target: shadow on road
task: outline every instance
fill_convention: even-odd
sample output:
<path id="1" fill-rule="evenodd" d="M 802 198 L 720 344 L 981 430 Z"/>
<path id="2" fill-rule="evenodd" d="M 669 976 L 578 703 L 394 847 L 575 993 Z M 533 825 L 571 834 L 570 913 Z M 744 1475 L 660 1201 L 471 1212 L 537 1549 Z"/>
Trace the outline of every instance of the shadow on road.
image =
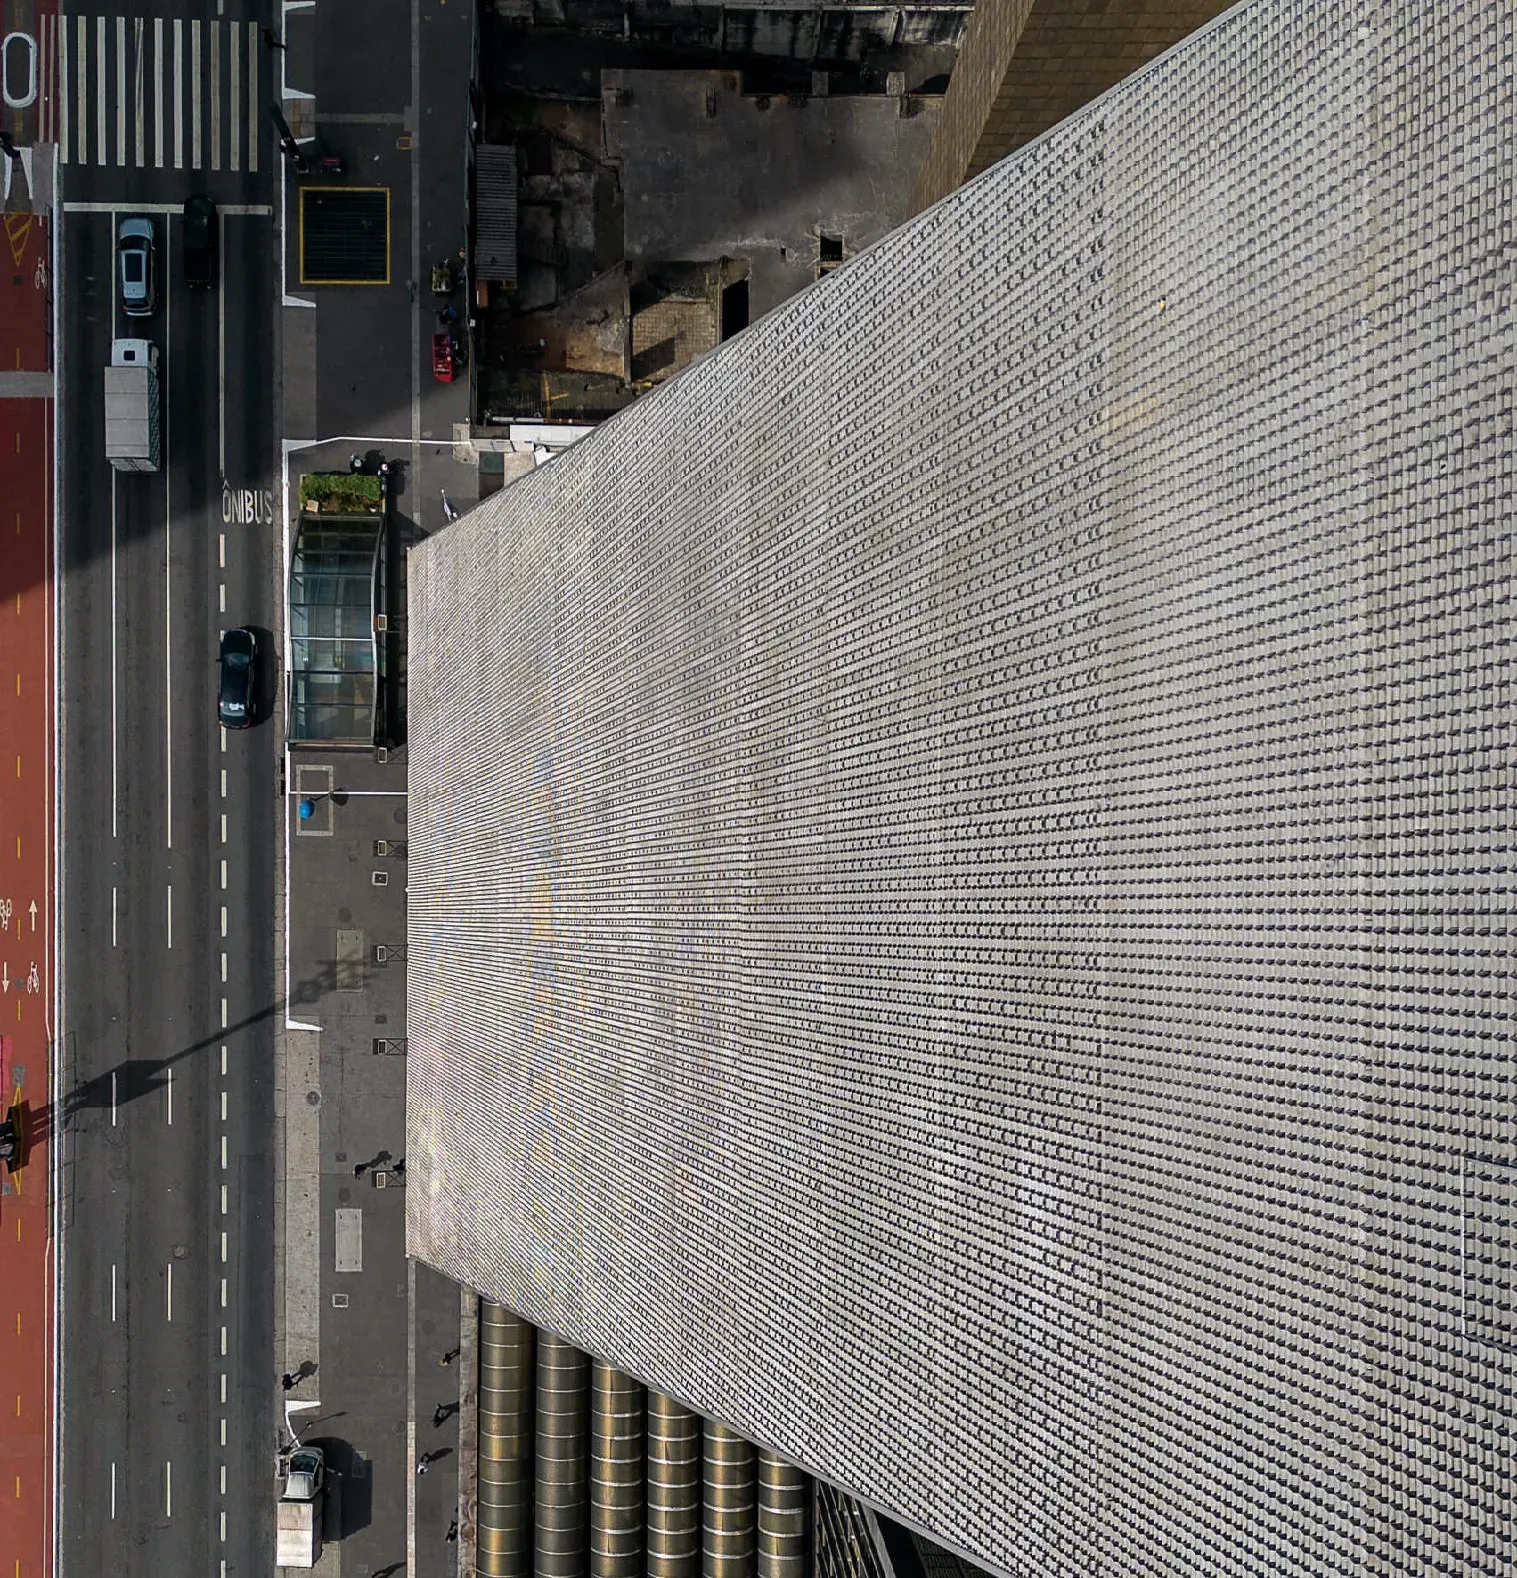
<path id="1" fill-rule="evenodd" d="M 326 1457 L 329 1485 L 329 1497 L 323 1532 L 325 1538 L 341 1540 L 367 1527 L 372 1520 L 372 1466 L 350 1443 L 339 1438 L 314 1438 L 306 1444 L 321 1448 Z"/>
<path id="2" fill-rule="evenodd" d="M 31 1141 L 51 1134 L 58 1125 L 66 1127 L 74 1118 L 88 1111 L 123 1107 L 163 1089 L 169 1068 L 225 1042 L 228 1038 L 270 1020 L 291 1008 L 311 1006 L 336 989 L 337 962 L 329 961 L 313 975 L 301 980 L 289 995 L 160 1059 L 128 1059 L 101 1073 L 71 1087 L 63 1101 L 41 1109 L 32 1120 L 39 1127 L 28 1136 Z"/>

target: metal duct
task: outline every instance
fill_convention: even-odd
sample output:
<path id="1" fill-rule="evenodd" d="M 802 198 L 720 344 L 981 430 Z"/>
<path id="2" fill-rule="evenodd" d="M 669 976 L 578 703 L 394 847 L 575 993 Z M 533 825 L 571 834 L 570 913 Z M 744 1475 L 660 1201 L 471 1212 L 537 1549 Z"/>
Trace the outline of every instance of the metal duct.
<path id="1" fill-rule="evenodd" d="M 486 1301 L 481 1306 L 478 1405 L 478 1484 L 476 1572 L 482 1578 L 529 1578 L 532 1571 L 532 1495 L 533 1327 L 502 1307 Z"/>
<path id="2" fill-rule="evenodd" d="M 704 1425 L 704 1505 L 702 1555 L 702 1578 L 754 1578 L 756 1547 L 756 1452 L 752 1444 L 725 1426 L 707 1419 Z"/>
<path id="3" fill-rule="evenodd" d="M 535 1500 L 535 1578 L 588 1578 L 588 1359 L 584 1353 L 546 1331 L 538 1331 L 537 1348 Z"/>
<path id="4" fill-rule="evenodd" d="M 809 1578 L 811 1551 L 810 1508 L 813 1489 L 808 1474 L 771 1452 L 761 1448 L 758 1453 L 757 1578 Z"/>
<path id="5" fill-rule="evenodd" d="M 591 1578 L 643 1578 L 644 1537 L 644 1388 L 600 1359 L 593 1363 L 591 1449 Z"/>
<path id="6" fill-rule="evenodd" d="M 647 1578 L 695 1578 L 700 1569 L 702 1420 L 669 1397 L 650 1390 L 647 1394 Z"/>

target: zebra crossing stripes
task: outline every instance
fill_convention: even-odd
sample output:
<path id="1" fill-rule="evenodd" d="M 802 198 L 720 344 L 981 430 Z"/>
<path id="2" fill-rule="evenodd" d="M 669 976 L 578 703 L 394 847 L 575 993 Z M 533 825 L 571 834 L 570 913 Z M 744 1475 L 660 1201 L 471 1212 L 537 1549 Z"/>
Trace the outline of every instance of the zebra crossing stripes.
<path id="1" fill-rule="evenodd" d="M 63 165 L 257 172 L 265 124 L 260 112 L 261 38 L 256 22 L 218 19 L 108 16 L 68 16 L 54 21 L 57 71 L 55 126 L 59 160 Z"/>

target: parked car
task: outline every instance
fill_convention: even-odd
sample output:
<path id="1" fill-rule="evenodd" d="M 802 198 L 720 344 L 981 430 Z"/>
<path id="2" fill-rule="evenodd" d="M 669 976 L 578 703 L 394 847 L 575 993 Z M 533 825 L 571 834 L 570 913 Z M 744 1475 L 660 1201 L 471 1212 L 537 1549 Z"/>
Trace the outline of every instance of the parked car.
<path id="1" fill-rule="evenodd" d="M 186 285 L 193 290 L 211 290 L 215 287 L 217 268 L 217 211 L 215 203 L 205 195 L 194 195 L 185 202 L 183 212 L 183 265 Z"/>
<path id="2" fill-rule="evenodd" d="M 248 627 L 225 630 L 220 637 L 218 713 L 220 723 L 227 728 L 246 728 L 255 722 L 257 698 L 257 667 L 258 647 L 255 633 Z"/>
<path id="3" fill-rule="evenodd" d="M 155 235 L 153 221 L 148 217 L 134 216 L 123 219 L 119 227 L 117 252 L 119 288 L 122 309 L 127 316 L 142 317 L 151 315 L 156 309 Z"/>

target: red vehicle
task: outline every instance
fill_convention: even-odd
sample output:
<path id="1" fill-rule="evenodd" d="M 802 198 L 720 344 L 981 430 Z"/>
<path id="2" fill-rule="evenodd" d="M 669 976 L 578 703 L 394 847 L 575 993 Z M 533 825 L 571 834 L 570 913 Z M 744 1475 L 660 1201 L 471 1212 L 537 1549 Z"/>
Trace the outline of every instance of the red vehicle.
<path id="1" fill-rule="evenodd" d="M 454 348 L 452 336 L 445 332 L 434 333 L 432 340 L 432 359 L 434 378 L 446 383 L 452 382 L 454 377 Z"/>

